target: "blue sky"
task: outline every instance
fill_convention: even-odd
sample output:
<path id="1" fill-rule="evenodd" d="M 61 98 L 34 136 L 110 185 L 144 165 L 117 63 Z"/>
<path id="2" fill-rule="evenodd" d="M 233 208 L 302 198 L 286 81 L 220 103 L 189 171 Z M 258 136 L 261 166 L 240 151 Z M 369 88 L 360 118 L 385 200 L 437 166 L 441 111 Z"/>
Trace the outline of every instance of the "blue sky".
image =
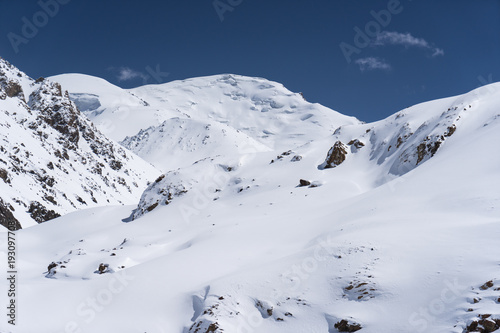
<path id="1" fill-rule="evenodd" d="M 178 0 L 174 1 L 56 0 L 26 1 L 22 0 L 0 0 L 0 55 L 33 77 L 46 76 L 64 73 L 83 73 L 100 77 L 126 88 L 199 76 L 228 73 L 262 77 L 283 83 L 290 90 L 303 93 L 308 101 L 316 102 L 365 121 L 379 120 L 401 109 L 423 101 L 464 93 L 486 83 L 500 81 L 500 0 L 391 0 L 387 1 L 329 0 Z"/>

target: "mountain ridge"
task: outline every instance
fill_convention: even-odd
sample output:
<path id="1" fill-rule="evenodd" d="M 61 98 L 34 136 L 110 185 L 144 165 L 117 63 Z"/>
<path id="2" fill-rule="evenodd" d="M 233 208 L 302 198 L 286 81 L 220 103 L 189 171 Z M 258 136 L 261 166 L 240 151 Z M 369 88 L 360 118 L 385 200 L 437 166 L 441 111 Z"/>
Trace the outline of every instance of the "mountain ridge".
<path id="1" fill-rule="evenodd" d="M 496 153 L 495 143 L 500 141 L 500 82 L 458 96 L 417 104 L 374 123 L 364 123 L 306 102 L 300 95 L 253 78 L 225 75 L 188 81 L 188 86 L 146 87 L 133 92 L 117 90 L 107 97 L 105 91 L 68 91 L 104 129 L 162 170 L 148 179 L 149 186 L 126 205 L 99 207 L 71 212 L 48 222 L 17 231 L 22 253 L 20 290 L 19 303 L 31 321 L 19 320 L 18 332 L 64 332 L 69 328 L 86 332 L 215 333 L 230 332 L 325 332 L 359 331 L 363 333 L 396 332 L 473 332 L 479 329 L 493 331 L 500 325 L 500 280 L 498 235 L 500 231 L 500 155 Z M 115 128 L 108 127 L 106 119 L 116 120 Z M 72 131 L 63 144 L 71 146 Z M 8 329 L 0 322 L 0 332 Z M 125 159 L 122 168 L 131 163 Z"/>

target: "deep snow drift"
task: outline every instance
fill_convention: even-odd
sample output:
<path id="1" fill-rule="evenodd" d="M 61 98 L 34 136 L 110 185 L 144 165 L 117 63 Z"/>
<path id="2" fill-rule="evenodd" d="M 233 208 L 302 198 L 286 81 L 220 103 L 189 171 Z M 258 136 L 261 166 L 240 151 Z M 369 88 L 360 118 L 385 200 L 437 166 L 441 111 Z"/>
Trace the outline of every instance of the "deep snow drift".
<path id="1" fill-rule="evenodd" d="M 85 81 L 98 79 L 69 75 L 72 84 L 82 84 L 78 89 L 67 88 L 80 105 L 87 106 L 87 114 L 118 140 L 166 172 L 153 180 L 135 205 L 102 207 L 79 211 L 18 232 L 19 245 L 19 324 L 14 328 L 0 321 L 1 332 L 177 332 L 181 333 L 236 332 L 310 332 L 329 333 L 357 330 L 368 333 L 391 332 L 471 332 L 474 325 L 496 329 L 500 315 L 500 191 L 500 155 L 495 145 L 500 141 L 500 84 L 489 85 L 463 95 L 416 105 L 378 122 L 365 124 L 308 102 L 267 80 L 224 75 L 127 90 L 112 89 L 117 96 L 125 96 L 145 110 L 141 125 L 132 121 L 141 115 L 130 110 L 128 121 L 118 119 L 114 130 L 107 129 L 104 119 L 112 119 L 122 105 L 111 106 L 110 85 L 102 81 L 102 91 L 90 89 Z"/>

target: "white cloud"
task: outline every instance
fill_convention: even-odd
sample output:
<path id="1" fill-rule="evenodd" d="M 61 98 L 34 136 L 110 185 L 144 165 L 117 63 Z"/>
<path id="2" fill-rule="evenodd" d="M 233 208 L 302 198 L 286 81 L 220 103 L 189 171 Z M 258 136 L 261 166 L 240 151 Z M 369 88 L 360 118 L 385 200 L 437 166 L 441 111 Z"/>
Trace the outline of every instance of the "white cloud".
<path id="1" fill-rule="evenodd" d="M 127 81 L 139 78 L 146 80 L 149 76 L 141 72 L 133 70 L 133 69 L 127 67 L 123 67 L 118 70 L 117 80 L 122 81 Z"/>
<path id="2" fill-rule="evenodd" d="M 355 62 L 359 67 L 361 71 L 370 70 L 377 70 L 375 69 L 384 70 L 389 70 L 392 68 L 391 67 L 388 63 L 381 59 L 373 57 L 369 57 L 365 58 L 357 59 Z"/>
<path id="3" fill-rule="evenodd" d="M 406 47 L 417 47 L 427 49 L 433 51 L 432 57 L 444 55 L 444 51 L 442 49 L 434 47 L 428 42 L 424 39 L 415 37 L 408 33 L 391 32 L 387 31 L 383 31 L 377 35 L 375 41 L 374 39 L 373 45 L 377 46 L 392 45 L 402 45 Z"/>
<path id="4" fill-rule="evenodd" d="M 434 50 L 434 54 L 433 52 L 432 57 L 438 56 L 440 55 L 444 55 L 444 51 L 442 49 L 436 48 Z"/>

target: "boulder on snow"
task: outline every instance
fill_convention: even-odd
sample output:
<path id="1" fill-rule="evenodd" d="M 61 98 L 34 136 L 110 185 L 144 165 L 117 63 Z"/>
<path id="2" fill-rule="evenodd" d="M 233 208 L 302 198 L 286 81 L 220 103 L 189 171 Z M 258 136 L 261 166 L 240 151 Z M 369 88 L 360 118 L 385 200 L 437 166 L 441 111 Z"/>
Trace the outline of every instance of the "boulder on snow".
<path id="1" fill-rule="evenodd" d="M 352 140 L 347 144 L 351 146 L 352 144 L 355 148 L 359 149 L 365 146 L 365 144 L 359 140 L 358 139 L 354 139 Z"/>
<path id="2" fill-rule="evenodd" d="M 355 332 L 362 329 L 362 326 L 359 324 L 355 323 L 351 323 L 347 320 L 343 319 L 335 324 L 334 327 L 340 332 Z"/>
<path id="3" fill-rule="evenodd" d="M 299 184 L 300 182 L 300 186 L 307 186 L 311 185 L 311 182 L 307 180 L 301 179 L 300 178 Z"/>
<path id="4" fill-rule="evenodd" d="M 334 145 L 330 149 L 324 162 L 321 168 L 325 169 L 329 168 L 333 168 L 339 165 L 345 161 L 347 154 L 347 147 L 340 141 L 336 141 Z"/>

